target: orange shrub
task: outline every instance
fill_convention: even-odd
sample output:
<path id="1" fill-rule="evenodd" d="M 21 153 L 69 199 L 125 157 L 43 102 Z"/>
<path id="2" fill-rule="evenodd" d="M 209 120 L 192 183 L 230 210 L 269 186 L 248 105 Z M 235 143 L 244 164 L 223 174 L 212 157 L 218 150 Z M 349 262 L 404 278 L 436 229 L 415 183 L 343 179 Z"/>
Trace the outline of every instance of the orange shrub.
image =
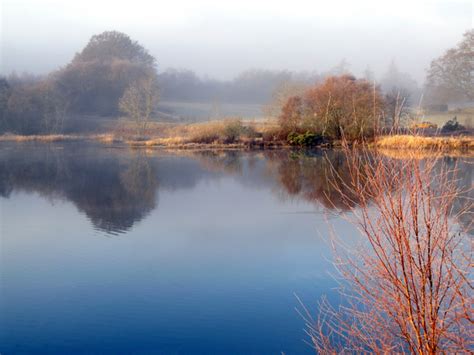
<path id="1" fill-rule="evenodd" d="M 356 78 L 350 75 L 328 77 L 321 85 L 320 83 L 309 89 L 302 95 L 289 98 L 283 108 L 280 118 L 280 125 L 287 133 L 294 132 L 309 131 L 320 134 L 328 138 L 339 139 L 344 136 L 350 140 L 362 139 L 372 134 L 376 128 L 382 112 L 382 98 L 379 89 L 366 80 Z"/>

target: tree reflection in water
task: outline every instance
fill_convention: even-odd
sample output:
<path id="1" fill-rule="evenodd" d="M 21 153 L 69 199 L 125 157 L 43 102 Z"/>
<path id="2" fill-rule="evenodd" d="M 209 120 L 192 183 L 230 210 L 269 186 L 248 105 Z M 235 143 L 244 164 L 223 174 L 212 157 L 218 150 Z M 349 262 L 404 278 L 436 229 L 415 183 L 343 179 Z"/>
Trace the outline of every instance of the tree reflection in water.
<path id="1" fill-rule="evenodd" d="M 117 154 L 106 151 L 102 151 L 88 148 L 79 153 L 74 149 L 84 149 L 79 147 L 68 147 L 48 146 L 30 147 L 32 146 L 3 150 L 0 155 L 0 195 L 7 198 L 14 190 L 32 191 L 51 199 L 59 198 L 70 201 L 91 220 L 95 228 L 110 234 L 115 234 L 127 231 L 137 222 L 141 220 L 152 210 L 156 207 L 156 193 L 158 186 L 154 165 L 148 163 L 148 158 L 141 152 L 128 153 L 124 158 Z"/>
<path id="2" fill-rule="evenodd" d="M 279 198 L 304 200 L 326 210 L 343 210 L 347 208 L 334 185 L 334 181 L 349 182 L 349 178 L 346 159 L 342 152 L 334 150 L 326 151 L 296 152 L 284 150 L 247 152 L 237 151 L 173 152 L 153 151 L 105 148 L 101 146 L 71 143 L 63 145 L 58 144 L 46 145 L 2 145 L 0 151 L 0 196 L 7 198 L 15 191 L 35 192 L 50 199 L 63 199 L 71 202 L 86 215 L 96 229 L 111 235 L 128 231 L 157 207 L 159 190 L 172 190 L 194 187 L 200 180 L 215 180 L 230 176 L 242 184 L 256 188 L 272 189 Z M 455 158 L 445 158 L 452 167 L 457 164 L 461 172 L 458 182 L 465 192 L 463 197 L 472 198 L 473 161 Z M 460 198 L 456 206 L 462 209 L 463 202 Z M 332 178 L 334 172 L 340 176 L 339 180 Z M 349 193 L 344 186 L 339 186 L 344 192 Z"/>

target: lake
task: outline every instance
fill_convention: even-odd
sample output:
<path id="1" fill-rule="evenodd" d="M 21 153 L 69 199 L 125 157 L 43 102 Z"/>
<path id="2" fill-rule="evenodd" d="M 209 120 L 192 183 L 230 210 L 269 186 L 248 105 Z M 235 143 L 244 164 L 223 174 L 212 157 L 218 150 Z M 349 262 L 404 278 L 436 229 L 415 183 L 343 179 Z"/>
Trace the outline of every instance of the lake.
<path id="1" fill-rule="evenodd" d="M 77 143 L 51 144 L 4 144 L 0 145 L 1 270 L 0 297 L 0 354 L 244 354 L 304 354 L 313 352 L 304 331 L 304 321 L 295 309 L 299 307 L 297 296 L 315 313 L 317 301 L 325 294 L 335 305 L 340 301 L 334 288 L 337 284 L 332 275 L 331 252 L 326 240 L 330 224 L 340 236 L 355 234 L 355 229 L 339 215 L 337 207 L 344 207 L 328 179 L 330 163 L 344 177 L 345 161 L 341 153 L 318 151 L 310 152 L 272 151 L 240 152 L 133 150 L 124 147 Z M 472 184 L 473 165 L 462 161 L 462 184 Z"/>

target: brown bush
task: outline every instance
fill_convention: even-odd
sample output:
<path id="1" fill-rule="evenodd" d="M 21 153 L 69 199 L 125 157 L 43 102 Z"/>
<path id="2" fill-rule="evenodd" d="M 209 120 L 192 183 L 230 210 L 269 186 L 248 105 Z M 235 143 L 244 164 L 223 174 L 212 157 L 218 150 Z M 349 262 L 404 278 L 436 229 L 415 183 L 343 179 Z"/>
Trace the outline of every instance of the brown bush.
<path id="1" fill-rule="evenodd" d="M 338 139 L 344 137 L 349 140 L 363 139 L 373 134 L 378 127 L 378 123 L 382 112 L 382 99 L 379 89 L 372 84 L 365 80 L 357 79 L 349 75 L 328 77 L 324 82 L 309 89 L 301 96 L 295 96 L 288 99 L 282 110 L 280 118 L 280 123 L 283 131 L 287 133 L 294 132 L 308 131 L 319 134 L 327 138 Z"/>

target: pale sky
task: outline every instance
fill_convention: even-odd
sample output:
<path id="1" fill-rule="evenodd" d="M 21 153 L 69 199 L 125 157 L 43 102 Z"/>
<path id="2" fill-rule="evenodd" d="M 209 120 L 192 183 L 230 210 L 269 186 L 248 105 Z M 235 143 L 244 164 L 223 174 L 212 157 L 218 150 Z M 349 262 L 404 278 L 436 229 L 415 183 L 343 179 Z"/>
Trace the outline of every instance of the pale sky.
<path id="1" fill-rule="evenodd" d="M 322 72 L 336 65 L 344 58 L 351 64 L 351 70 L 358 75 L 369 65 L 380 77 L 394 58 L 400 70 L 408 72 L 421 82 L 430 61 L 461 40 L 462 34 L 473 26 L 473 0 L 420 1 L 416 0 L 385 1 L 381 0 L 327 1 L 306 0 L 270 1 L 247 0 L 231 1 L 222 0 L 118 1 L 83 0 L 79 1 L 57 0 L 0 0 L 1 38 L 1 53 L 0 72 L 7 73 L 13 71 L 22 72 L 45 73 L 65 64 L 84 47 L 91 36 L 106 30 L 118 30 L 126 33 L 147 48 L 157 59 L 159 71 L 171 67 L 192 69 L 200 75 L 221 78 L 230 78 L 248 68 L 302 70 Z"/>

